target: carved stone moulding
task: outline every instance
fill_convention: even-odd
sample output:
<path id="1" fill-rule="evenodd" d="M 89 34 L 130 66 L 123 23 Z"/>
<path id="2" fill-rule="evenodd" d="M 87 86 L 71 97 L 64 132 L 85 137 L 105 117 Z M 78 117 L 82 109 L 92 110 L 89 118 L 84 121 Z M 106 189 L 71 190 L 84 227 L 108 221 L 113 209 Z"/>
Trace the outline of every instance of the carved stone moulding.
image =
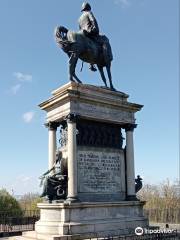
<path id="1" fill-rule="evenodd" d="M 126 123 L 135 123 L 135 118 L 134 116 L 135 112 L 139 111 L 143 106 L 141 105 L 129 102 L 127 100 L 129 96 L 127 94 L 120 92 L 116 92 L 100 87 L 84 84 L 79 84 L 71 82 L 51 92 L 53 96 L 49 99 L 43 102 L 39 105 L 41 109 L 47 111 L 47 122 L 52 121 L 61 121 L 69 114 L 74 113 L 84 118 L 91 120 L 98 121 L 102 121 L 106 122 L 119 124 Z"/>
<path id="2" fill-rule="evenodd" d="M 36 223 L 35 228 L 35 232 L 23 232 L 23 239 L 38 239 L 45 240 L 49 239 L 56 240 L 68 240 L 66 239 L 74 240 L 100 238 L 110 236 L 117 236 L 131 233 L 134 234 L 134 230 L 136 227 L 140 227 L 144 228 L 148 226 L 148 220 L 143 215 L 143 208 L 144 202 L 134 201 L 128 202 L 119 202 L 85 203 L 73 203 L 69 205 L 68 203 L 42 204 L 37 204 L 41 212 L 41 216 L 40 220 Z"/>

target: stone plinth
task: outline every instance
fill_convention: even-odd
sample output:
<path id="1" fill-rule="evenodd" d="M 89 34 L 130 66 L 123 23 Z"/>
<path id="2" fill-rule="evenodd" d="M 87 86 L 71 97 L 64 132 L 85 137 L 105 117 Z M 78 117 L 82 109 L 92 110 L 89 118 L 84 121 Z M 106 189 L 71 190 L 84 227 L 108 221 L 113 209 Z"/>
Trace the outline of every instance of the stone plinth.
<path id="1" fill-rule="evenodd" d="M 36 237 L 36 239 L 55 239 L 62 240 L 78 239 L 76 240 L 84 239 L 90 237 L 102 236 L 127 234 L 131 232 L 134 233 L 134 229 L 139 226 L 143 227 L 147 227 L 148 223 L 146 218 L 143 215 L 142 207 L 144 203 L 137 201 L 123 201 L 121 202 L 100 202 L 102 203 L 97 202 L 89 203 L 85 202 L 83 203 L 73 203 L 69 205 L 68 203 L 55 203 L 51 204 L 45 203 L 37 204 L 41 212 L 41 216 L 40 221 L 36 222 L 35 229 L 35 233 L 33 232 L 24 233 L 24 237 Z"/>
<path id="2" fill-rule="evenodd" d="M 134 178 L 135 180 L 134 165 L 133 134 L 133 130 L 136 126 L 135 121 L 135 113 L 141 109 L 143 105 L 129 102 L 127 94 L 117 91 L 112 91 L 106 88 L 71 82 L 51 92 L 53 96 L 39 105 L 41 109 L 47 111 L 47 125 L 55 125 L 63 126 L 63 131 L 67 130 L 67 138 L 63 147 L 67 157 L 68 166 L 68 196 L 69 200 L 92 201 L 119 201 L 127 199 L 135 200 L 135 189 Z M 49 162 L 53 165 L 51 156 L 56 144 L 49 143 L 49 150 L 50 154 Z M 123 141 L 122 130 L 126 129 L 126 148 L 123 147 Z"/>
<path id="3" fill-rule="evenodd" d="M 141 109 L 142 105 L 129 102 L 127 94 L 116 91 L 112 91 L 106 88 L 72 82 L 63 86 L 52 92 L 52 97 L 40 104 L 39 107 L 47 112 L 46 124 L 49 128 L 49 167 L 54 166 L 55 161 L 56 137 L 56 132 L 59 126 L 61 134 L 60 141 L 61 144 L 59 148 L 62 153 L 62 158 L 65 160 L 67 172 L 67 186 L 64 198 L 58 202 L 37 204 L 40 209 L 40 219 L 35 226 L 35 232 L 31 233 L 23 233 L 26 238 L 66 240 L 75 239 L 82 239 L 99 236 L 118 235 L 134 232 L 135 228 L 139 226 L 144 227 L 148 225 L 147 219 L 143 215 L 143 207 L 144 203 L 137 200 L 135 190 L 133 131 L 136 126 L 135 121 L 135 113 Z"/>
<path id="4" fill-rule="evenodd" d="M 71 113 L 75 113 L 79 115 L 85 119 L 92 120 L 114 123 L 122 124 L 129 123 L 135 123 L 134 113 L 138 111 L 142 108 L 142 105 L 137 104 L 128 102 L 127 100 L 129 96 L 127 94 L 117 91 L 117 92 L 109 90 L 105 88 L 84 84 L 80 84 L 73 82 L 69 82 L 69 83 L 57 89 L 52 92 L 52 97 L 46 101 L 43 102 L 39 105 L 41 109 L 47 111 L 47 122 L 60 121 L 64 119 L 67 115 Z"/>

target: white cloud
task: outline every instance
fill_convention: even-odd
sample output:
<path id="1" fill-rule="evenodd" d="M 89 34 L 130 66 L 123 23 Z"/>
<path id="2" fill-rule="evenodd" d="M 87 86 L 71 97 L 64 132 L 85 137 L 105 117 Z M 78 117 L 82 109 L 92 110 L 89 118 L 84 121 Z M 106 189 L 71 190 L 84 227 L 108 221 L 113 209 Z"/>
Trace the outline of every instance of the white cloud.
<path id="1" fill-rule="evenodd" d="M 19 90 L 20 90 L 21 86 L 21 84 L 17 84 L 13 86 L 12 86 L 10 90 L 10 92 L 14 95 L 16 95 Z"/>
<path id="2" fill-rule="evenodd" d="M 26 176 L 22 174 L 23 175 L 19 175 L 17 178 L 18 181 L 25 182 L 30 181 L 32 177 L 28 176 Z"/>
<path id="3" fill-rule="evenodd" d="M 21 180 L 24 182 L 30 181 L 31 179 L 31 177 L 27 177 L 29 176 L 25 177 Z"/>
<path id="4" fill-rule="evenodd" d="M 24 112 L 23 116 L 22 116 L 25 123 L 30 123 L 33 119 L 35 113 L 32 111 L 30 111 L 25 113 Z"/>
<path id="5" fill-rule="evenodd" d="M 13 75 L 19 82 L 11 87 L 7 92 L 9 92 L 14 95 L 16 95 L 19 90 L 21 89 L 22 85 L 26 82 L 31 82 L 32 80 L 32 75 L 28 74 L 24 74 L 20 72 L 14 72 Z"/>
<path id="6" fill-rule="evenodd" d="M 20 81 L 23 82 L 28 82 L 32 81 L 32 75 L 28 74 L 24 74 L 20 72 L 14 72 L 13 75 L 15 77 Z"/>
<path id="7" fill-rule="evenodd" d="M 130 0 L 114 0 L 114 3 L 117 5 L 121 5 L 123 7 L 128 7 L 130 4 Z"/>

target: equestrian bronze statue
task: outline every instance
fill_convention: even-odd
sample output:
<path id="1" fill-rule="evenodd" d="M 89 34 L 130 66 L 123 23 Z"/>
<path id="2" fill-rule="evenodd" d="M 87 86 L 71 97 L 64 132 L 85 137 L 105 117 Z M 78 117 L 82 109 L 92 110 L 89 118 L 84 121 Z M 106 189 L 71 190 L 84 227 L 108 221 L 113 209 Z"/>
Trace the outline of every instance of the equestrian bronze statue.
<path id="1" fill-rule="evenodd" d="M 91 6 L 87 3 L 83 3 L 81 12 L 83 12 L 79 20 L 79 27 L 80 29 L 77 33 L 62 26 L 55 27 L 55 39 L 59 47 L 68 55 L 69 59 L 69 81 L 76 81 L 81 83 L 75 72 L 76 67 L 78 59 L 80 59 L 84 62 L 90 63 L 90 70 L 96 71 L 95 64 L 96 64 L 106 88 L 107 86 L 106 78 L 103 69 L 105 66 L 106 68 L 109 81 L 109 85 L 111 90 L 115 90 L 113 86 L 111 72 L 111 62 L 113 58 L 111 47 L 108 38 L 104 35 L 99 35 L 99 28 L 96 20 L 94 16 L 91 11 Z"/>

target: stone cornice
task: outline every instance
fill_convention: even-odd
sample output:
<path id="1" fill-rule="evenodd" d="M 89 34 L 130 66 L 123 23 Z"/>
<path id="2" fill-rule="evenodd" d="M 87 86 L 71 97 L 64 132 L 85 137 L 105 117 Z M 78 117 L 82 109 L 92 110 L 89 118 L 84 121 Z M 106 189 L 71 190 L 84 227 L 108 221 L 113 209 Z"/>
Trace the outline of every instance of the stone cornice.
<path id="1" fill-rule="evenodd" d="M 80 203 L 82 202 L 73 203 L 69 204 L 69 202 L 55 203 L 50 203 L 52 204 L 46 203 L 39 203 L 37 204 L 38 208 L 45 209 L 53 209 L 70 208 L 84 207 L 88 207 L 95 208 L 100 207 L 104 208 L 105 207 L 109 207 L 113 206 L 114 207 L 119 206 L 123 207 L 122 206 L 126 207 L 127 206 L 143 206 L 145 203 L 145 201 L 138 201 L 140 200 L 136 201 L 128 201 L 110 202 L 96 202 Z"/>
<path id="2" fill-rule="evenodd" d="M 38 105 L 42 110 L 49 111 L 54 105 L 58 104 L 63 104 L 66 102 L 76 100 L 93 103 L 96 104 L 105 104 L 110 107 L 112 107 L 111 106 L 116 108 L 123 109 L 126 111 L 135 112 L 140 111 L 143 106 L 139 104 L 133 103 L 127 101 L 128 95 L 124 93 L 111 91 L 105 88 L 98 87 L 90 85 L 74 83 L 75 82 L 71 82 L 57 89 L 52 92 L 53 97 L 52 97 Z"/>

